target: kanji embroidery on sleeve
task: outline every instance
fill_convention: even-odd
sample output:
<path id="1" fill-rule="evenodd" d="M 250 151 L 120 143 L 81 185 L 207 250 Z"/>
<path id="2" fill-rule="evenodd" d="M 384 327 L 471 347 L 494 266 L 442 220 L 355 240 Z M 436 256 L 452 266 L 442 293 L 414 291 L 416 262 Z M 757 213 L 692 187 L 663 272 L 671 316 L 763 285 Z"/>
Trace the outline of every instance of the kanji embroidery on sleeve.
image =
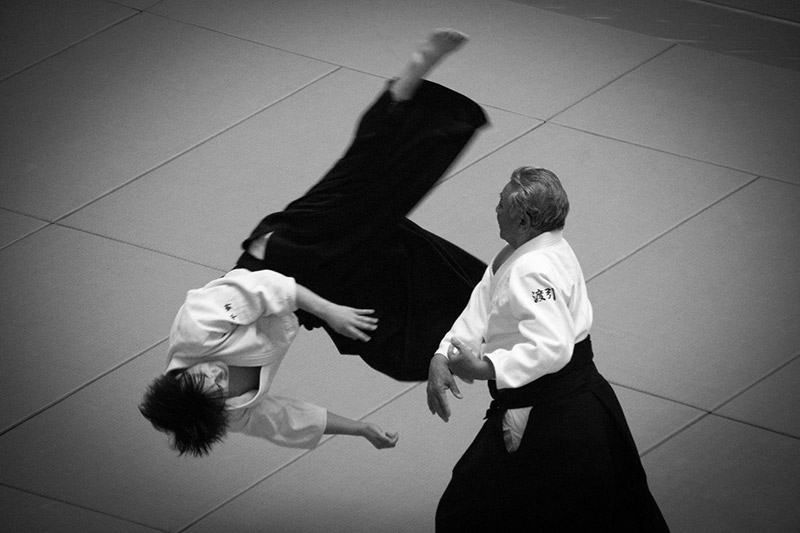
<path id="1" fill-rule="evenodd" d="M 551 288 L 546 288 L 544 289 L 538 289 L 532 292 L 532 296 L 535 304 L 545 300 L 556 300 L 556 293 L 555 289 Z"/>

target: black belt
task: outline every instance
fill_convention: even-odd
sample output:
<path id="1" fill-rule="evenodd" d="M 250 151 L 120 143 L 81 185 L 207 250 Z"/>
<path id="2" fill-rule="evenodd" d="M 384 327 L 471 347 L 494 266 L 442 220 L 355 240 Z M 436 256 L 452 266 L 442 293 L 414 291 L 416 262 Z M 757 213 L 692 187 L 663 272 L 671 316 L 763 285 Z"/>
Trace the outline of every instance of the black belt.
<path id="1" fill-rule="evenodd" d="M 503 414 L 505 410 L 533 406 L 537 404 L 554 402 L 583 390 L 591 377 L 597 371 L 593 361 L 593 353 L 589 336 L 575 345 L 571 359 L 567 365 L 557 372 L 545 375 L 519 388 L 507 389 L 498 389 L 495 380 L 489 380 L 488 384 L 490 393 L 493 399 L 486 413 L 486 418 Z"/>

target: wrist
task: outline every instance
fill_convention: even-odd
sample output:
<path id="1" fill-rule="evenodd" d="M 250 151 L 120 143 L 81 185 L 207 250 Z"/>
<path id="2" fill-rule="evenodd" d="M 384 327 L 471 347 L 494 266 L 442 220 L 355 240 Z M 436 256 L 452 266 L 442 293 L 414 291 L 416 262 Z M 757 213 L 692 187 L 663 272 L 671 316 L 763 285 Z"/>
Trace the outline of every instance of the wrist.
<path id="1" fill-rule="evenodd" d="M 331 301 L 323 300 L 319 304 L 317 310 L 317 316 L 325 322 L 329 324 L 331 323 L 334 316 L 335 316 L 334 305 Z"/>
<path id="2" fill-rule="evenodd" d="M 443 353 L 438 352 L 433 355 L 430 362 L 430 366 L 433 367 L 449 370 L 449 360 Z"/>
<path id="3" fill-rule="evenodd" d="M 368 436 L 368 424 L 364 422 L 357 421 L 354 434 L 356 436 L 367 438 Z"/>
<path id="4" fill-rule="evenodd" d="M 482 375 L 477 379 L 486 380 L 490 380 L 495 379 L 495 372 L 494 365 L 488 357 L 482 357 L 482 365 L 480 373 Z"/>

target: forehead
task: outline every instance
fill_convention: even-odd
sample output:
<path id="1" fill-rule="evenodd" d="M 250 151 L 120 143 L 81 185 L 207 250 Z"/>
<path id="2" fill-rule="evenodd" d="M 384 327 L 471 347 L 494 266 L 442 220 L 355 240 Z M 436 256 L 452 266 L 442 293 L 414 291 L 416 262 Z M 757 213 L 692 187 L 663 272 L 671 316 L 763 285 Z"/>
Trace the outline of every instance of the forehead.
<path id="1" fill-rule="evenodd" d="M 516 185 L 513 181 L 509 181 L 504 187 L 501 192 L 500 195 L 502 199 L 507 199 L 516 189 Z"/>

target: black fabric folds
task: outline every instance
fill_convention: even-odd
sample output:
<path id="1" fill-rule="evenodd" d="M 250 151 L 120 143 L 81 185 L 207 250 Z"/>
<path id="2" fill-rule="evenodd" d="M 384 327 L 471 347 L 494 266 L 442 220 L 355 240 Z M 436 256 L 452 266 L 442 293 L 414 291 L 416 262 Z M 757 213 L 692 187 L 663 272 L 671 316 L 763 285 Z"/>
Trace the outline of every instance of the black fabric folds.
<path id="1" fill-rule="evenodd" d="M 594 366 L 591 342 L 588 338 L 576 345 L 570 364 L 558 372 L 544 376 L 519 389 L 498 389 L 488 382 L 493 400 L 483 427 L 454 468 L 452 478 L 439 503 L 436 518 L 436 532 L 514 529 L 521 531 L 568 532 L 600 531 L 660 533 L 670 531 L 649 489 L 646 477 L 633 437 L 614 391 Z M 502 425 L 505 409 L 532 407 L 519 449 L 510 454 L 505 448 Z"/>
<path id="2" fill-rule="evenodd" d="M 284 209 L 263 219 L 242 246 L 246 249 L 252 239 L 271 232 L 263 262 L 244 252 L 236 267 L 273 270 L 288 276 L 327 299 L 348 306 L 374 309 L 381 323 L 368 343 L 351 340 L 335 333 L 315 317 L 299 311 L 301 322 L 307 328 L 324 327 L 341 353 L 361 356 L 372 368 L 400 381 L 425 381 L 429 362 L 441 339 L 466 304 L 487 265 L 464 250 L 407 219 L 406 215 L 427 195 L 487 119 L 480 106 L 463 95 L 435 83 L 424 81 L 411 101 L 394 102 L 388 87 L 361 116 L 353 141 L 344 155 L 315 186 Z"/>

